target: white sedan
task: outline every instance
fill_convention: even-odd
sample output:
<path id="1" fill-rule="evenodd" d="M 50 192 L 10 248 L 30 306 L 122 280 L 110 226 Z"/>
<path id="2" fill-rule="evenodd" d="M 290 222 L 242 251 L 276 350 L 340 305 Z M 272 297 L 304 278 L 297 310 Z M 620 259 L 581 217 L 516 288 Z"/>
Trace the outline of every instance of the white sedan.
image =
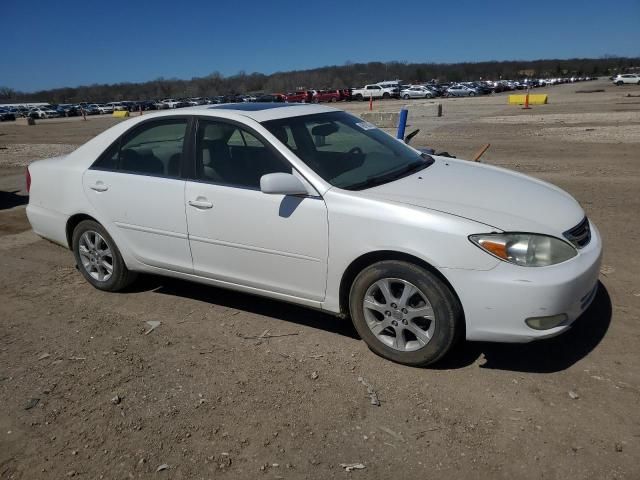
<path id="1" fill-rule="evenodd" d="M 458 339 L 524 342 L 565 332 L 590 303 L 597 292 L 601 247 L 600 234 L 578 203 L 560 188 L 515 172 L 476 163 L 422 154 L 372 125 L 337 109 L 313 105 L 244 103 L 190 108 L 132 118 L 109 129 L 66 156 L 33 162 L 27 172 L 30 196 L 27 214 L 35 233 L 72 250 L 80 272 L 94 287 L 111 292 L 125 288 L 139 272 L 150 272 L 271 297 L 351 318 L 360 335 L 375 353 L 408 365 L 425 365 L 440 359 Z"/>

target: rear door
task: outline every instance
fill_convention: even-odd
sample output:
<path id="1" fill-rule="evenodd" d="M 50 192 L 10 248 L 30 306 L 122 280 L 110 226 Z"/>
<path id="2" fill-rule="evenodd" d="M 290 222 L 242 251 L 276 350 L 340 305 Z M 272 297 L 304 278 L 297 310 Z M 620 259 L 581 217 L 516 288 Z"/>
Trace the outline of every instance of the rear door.
<path id="1" fill-rule="evenodd" d="M 141 262 L 151 266 L 188 273 L 192 272 L 192 261 L 187 238 L 187 227 L 184 200 L 185 181 L 181 176 L 182 161 L 186 146 L 185 140 L 189 122 L 186 117 L 172 117 L 146 121 L 129 131 L 104 152 L 83 177 L 84 191 L 99 215 L 98 219 L 114 237 L 123 241 L 134 256 Z"/>

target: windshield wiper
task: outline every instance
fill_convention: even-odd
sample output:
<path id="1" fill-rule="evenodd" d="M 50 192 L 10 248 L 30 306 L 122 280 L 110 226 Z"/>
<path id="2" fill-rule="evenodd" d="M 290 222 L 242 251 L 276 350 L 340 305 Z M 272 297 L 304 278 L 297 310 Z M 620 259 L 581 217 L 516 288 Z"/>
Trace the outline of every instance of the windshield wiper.
<path id="1" fill-rule="evenodd" d="M 360 190 L 384 184 L 410 175 L 426 168 L 433 163 L 433 159 L 430 156 L 420 161 L 412 163 L 398 170 L 395 170 L 386 174 L 375 176 L 370 176 L 365 180 L 342 188 L 349 190 Z"/>

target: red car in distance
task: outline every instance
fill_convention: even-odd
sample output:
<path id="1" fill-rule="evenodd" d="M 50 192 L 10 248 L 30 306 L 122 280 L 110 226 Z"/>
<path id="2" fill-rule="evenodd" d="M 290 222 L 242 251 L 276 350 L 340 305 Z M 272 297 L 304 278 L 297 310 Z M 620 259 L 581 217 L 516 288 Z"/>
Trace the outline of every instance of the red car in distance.
<path id="1" fill-rule="evenodd" d="M 285 97 L 287 102 L 292 103 L 297 103 L 308 102 L 309 100 L 309 96 L 307 92 L 305 91 L 300 91 L 296 92 L 291 92 L 286 94 Z"/>
<path id="2" fill-rule="evenodd" d="M 340 100 L 340 94 L 338 90 L 319 90 L 316 94 L 314 99 L 316 103 L 327 102 L 336 102 Z"/>

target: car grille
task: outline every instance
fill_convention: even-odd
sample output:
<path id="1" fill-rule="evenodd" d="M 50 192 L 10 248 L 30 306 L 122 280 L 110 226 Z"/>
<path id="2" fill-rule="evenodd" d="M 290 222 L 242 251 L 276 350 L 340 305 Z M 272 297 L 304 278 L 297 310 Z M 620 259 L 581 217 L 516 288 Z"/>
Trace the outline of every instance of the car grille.
<path id="1" fill-rule="evenodd" d="M 591 237 L 590 226 L 586 216 L 580 223 L 571 229 L 564 232 L 563 236 L 577 248 L 580 249 L 586 246 L 590 241 Z"/>

